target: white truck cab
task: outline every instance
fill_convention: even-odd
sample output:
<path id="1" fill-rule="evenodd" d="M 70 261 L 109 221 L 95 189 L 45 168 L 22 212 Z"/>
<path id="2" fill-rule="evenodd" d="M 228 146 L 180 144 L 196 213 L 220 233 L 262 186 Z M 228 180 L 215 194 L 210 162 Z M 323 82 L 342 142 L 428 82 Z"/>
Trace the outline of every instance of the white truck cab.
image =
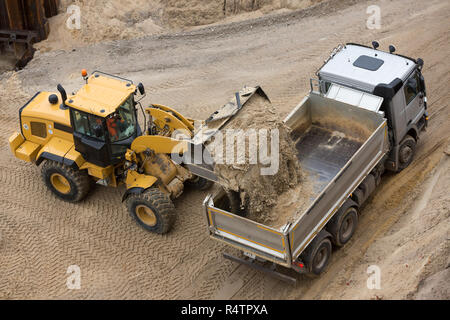
<path id="1" fill-rule="evenodd" d="M 395 54 L 395 47 L 391 45 L 388 53 L 378 50 L 379 44 L 374 40 L 373 48 L 358 44 L 350 44 L 338 46 L 333 51 L 322 67 L 318 70 L 317 75 L 319 79 L 319 89 L 321 93 L 331 98 L 376 111 L 383 112 L 388 122 L 391 151 L 385 165 L 389 171 L 400 171 L 408 166 L 412 160 L 419 134 L 427 125 L 428 118 L 425 82 L 421 72 L 423 65 L 423 59 L 415 59 Z"/>

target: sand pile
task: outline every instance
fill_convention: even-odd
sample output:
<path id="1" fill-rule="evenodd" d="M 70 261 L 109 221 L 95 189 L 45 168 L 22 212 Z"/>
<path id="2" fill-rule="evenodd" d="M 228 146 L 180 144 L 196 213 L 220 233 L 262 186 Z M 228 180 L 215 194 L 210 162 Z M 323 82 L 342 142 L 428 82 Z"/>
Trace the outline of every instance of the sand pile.
<path id="1" fill-rule="evenodd" d="M 212 154 L 216 162 L 223 163 L 215 165 L 215 172 L 219 179 L 219 183 L 228 191 L 233 191 L 239 195 L 241 208 L 246 207 L 248 218 L 263 223 L 277 225 L 280 218 L 278 210 L 272 210 L 279 206 L 279 202 L 286 203 L 286 195 L 294 191 L 298 193 L 303 179 L 294 148 L 294 143 L 290 137 L 290 130 L 281 120 L 273 105 L 266 99 L 259 95 L 254 95 L 244 106 L 242 110 L 227 123 L 226 128 L 222 130 L 224 157 L 234 150 L 235 162 L 225 161 L 216 154 Z M 243 130 L 240 136 L 245 135 L 245 151 L 239 156 L 238 149 L 242 147 L 237 138 L 233 143 L 226 138 L 229 130 Z M 268 133 L 265 137 L 258 133 L 258 143 L 248 143 L 255 140 L 249 133 L 254 129 L 257 133 L 261 129 L 266 129 Z M 262 164 L 260 154 L 262 149 L 271 160 L 272 164 Z M 261 169 L 270 167 L 279 169 L 267 175 L 263 175 Z M 279 141 L 271 134 L 274 130 L 278 131 Z M 256 152 L 259 161 L 251 161 Z M 273 148 L 273 143 L 278 144 L 278 150 Z M 278 165 L 274 166 L 273 161 L 278 161 Z M 213 143 L 217 147 L 217 140 Z M 287 198 L 292 198 L 289 194 Z"/>
<path id="2" fill-rule="evenodd" d="M 48 39 L 35 45 L 38 50 L 47 51 L 60 49 L 67 50 L 89 44 L 112 40 L 119 40 L 137 38 L 150 34 L 155 34 L 161 32 L 163 28 L 161 26 L 162 6 L 158 0 L 115 0 L 111 1 L 105 0 L 74 0 L 76 1 L 62 0 L 60 6 L 60 14 L 50 19 L 49 18 L 51 32 Z M 69 20 L 73 17 L 78 14 L 77 10 L 75 6 L 79 8 L 80 23 L 79 30 L 75 24 L 76 20 Z"/>
<path id="3" fill-rule="evenodd" d="M 176 30 L 185 30 L 197 26 L 212 24 L 221 21 L 238 21 L 248 19 L 247 13 L 259 13 L 258 16 L 284 8 L 291 9 L 305 8 L 323 0 L 188 0 L 182 1 L 174 0 L 62 0 L 60 6 L 60 13 L 56 16 L 49 19 L 51 33 L 48 39 L 35 45 L 37 49 L 43 52 L 55 50 L 70 50 L 74 48 L 104 41 L 131 39 Z M 68 25 L 73 27 L 74 23 L 68 22 L 76 13 L 79 9 L 80 19 L 80 29 L 69 29 Z M 73 6 L 79 7 L 74 11 Z"/>

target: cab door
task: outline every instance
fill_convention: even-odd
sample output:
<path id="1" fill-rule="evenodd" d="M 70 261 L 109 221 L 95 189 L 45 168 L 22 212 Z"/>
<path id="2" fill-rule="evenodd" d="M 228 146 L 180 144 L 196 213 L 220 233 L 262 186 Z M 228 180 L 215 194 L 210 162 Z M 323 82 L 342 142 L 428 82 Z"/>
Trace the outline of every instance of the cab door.
<path id="1" fill-rule="evenodd" d="M 405 112 L 408 129 L 411 124 L 416 123 L 423 114 L 424 106 L 424 94 L 421 84 L 420 77 L 417 71 L 405 82 L 404 91 L 406 107 Z"/>
<path id="2" fill-rule="evenodd" d="M 75 150 L 81 153 L 83 157 L 86 161 L 102 167 L 106 167 L 110 165 L 110 159 L 108 146 L 106 141 L 105 128 L 105 122 L 103 118 L 88 114 L 71 108 L 71 116 L 72 126 L 74 129 L 73 135 L 75 147 Z"/>

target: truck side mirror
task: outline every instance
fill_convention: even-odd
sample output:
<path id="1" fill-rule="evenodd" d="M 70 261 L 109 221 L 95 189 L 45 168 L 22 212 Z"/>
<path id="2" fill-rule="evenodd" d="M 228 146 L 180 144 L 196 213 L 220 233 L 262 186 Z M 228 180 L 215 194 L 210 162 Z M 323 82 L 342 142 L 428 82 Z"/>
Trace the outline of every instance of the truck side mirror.
<path id="1" fill-rule="evenodd" d="M 424 60 L 420 58 L 418 58 L 417 61 L 417 65 L 419 66 L 419 70 L 423 70 L 422 69 L 424 65 Z"/>
<path id="2" fill-rule="evenodd" d="M 145 89 L 143 84 L 141 83 L 139 83 L 137 87 L 141 95 L 144 95 L 145 93 Z"/>
<path id="3" fill-rule="evenodd" d="M 415 78 L 412 78 L 408 79 L 406 86 L 407 86 L 407 90 L 412 93 L 416 93 L 417 91 L 417 82 Z"/>

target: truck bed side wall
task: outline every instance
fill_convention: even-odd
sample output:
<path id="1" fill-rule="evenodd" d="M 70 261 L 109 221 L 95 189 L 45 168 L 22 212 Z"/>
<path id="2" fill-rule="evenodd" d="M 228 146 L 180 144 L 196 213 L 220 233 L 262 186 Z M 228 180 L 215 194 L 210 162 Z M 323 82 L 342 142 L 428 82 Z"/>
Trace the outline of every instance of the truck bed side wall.
<path id="1" fill-rule="evenodd" d="M 341 130 L 358 138 L 358 134 L 366 142 L 323 191 L 309 209 L 292 226 L 289 233 L 290 244 L 293 255 L 293 260 L 297 258 L 331 218 L 344 202 L 378 163 L 388 150 L 387 129 L 386 121 L 380 115 L 363 109 L 311 94 L 309 103 L 304 105 L 303 108 L 310 108 L 311 119 L 312 123 L 319 121 L 326 123 L 327 119 L 333 119 L 346 118 L 345 122 L 334 121 L 333 125 L 342 126 L 330 129 Z M 305 110 L 299 110 L 298 113 L 308 114 Z M 288 118 L 287 123 L 293 121 Z M 370 134 L 369 138 L 364 136 Z"/>
<path id="2" fill-rule="evenodd" d="M 210 235 L 214 239 L 225 243 L 240 250 L 251 253 L 273 262 L 290 267 L 294 257 L 296 258 L 339 208 L 349 195 L 370 172 L 385 154 L 387 142 L 387 130 L 386 121 L 378 114 L 319 96 L 315 94 L 311 94 L 302 101 L 284 121 L 293 129 L 293 135 L 302 135 L 314 121 L 318 121 L 322 116 L 334 114 L 341 112 L 347 117 L 354 118 L 366 125 L 371 133 L 369 137 L 364 137 L 365 142 L 360 149 L 331 182 L 313 203 L 307 213 L 308 208 L 298 208 L 300 214 L 304 213 L 295 223 L 280 230 L 275 229 L 238 216 L 218 207 L 215 197 L 208 197 L 204 204 Z M 351 123 L 347 129 L 352 131 Z"/>

